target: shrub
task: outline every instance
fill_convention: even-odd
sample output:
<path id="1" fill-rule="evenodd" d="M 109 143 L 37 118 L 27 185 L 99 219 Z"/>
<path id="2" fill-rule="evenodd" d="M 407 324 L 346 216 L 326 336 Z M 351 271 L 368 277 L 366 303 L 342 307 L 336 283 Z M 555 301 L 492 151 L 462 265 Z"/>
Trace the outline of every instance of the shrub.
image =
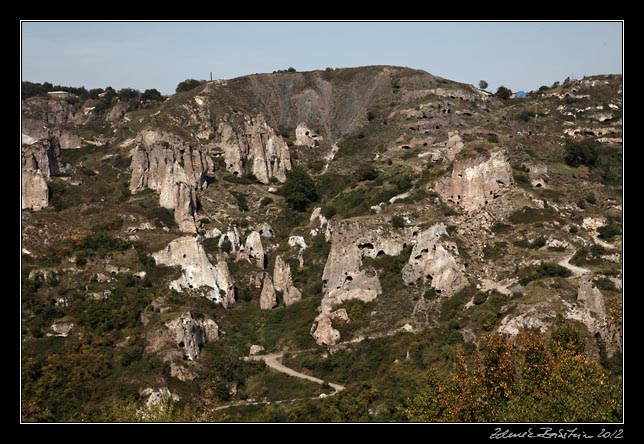
<path id="1" fill-rule="evenodd" d="M 609 224 L 598 228 L 599 237 L 603 239 L 609 240 L 617 235 L 621 234 L 621 230 L 619 226 L 613 223 L 609 223 Z"/>
<path id="2" fill-rule="evenodd" d="M 332 218 L 337 212 L 337 208 L 331 205 L 326 205 L 322 207 L 321 211 L 323 216 L 328 219 Z"/>
<path id="3" fill-rule="evenodd" d="M 394 215 L 391 220 L 391 223 L 394 228 L 404 228 L 405 226 L 405 221 L 403 217 L 399 215 Z"/>
<path id="4" fill-rule="evenodd" d="M 245 212 L 249 210 L 249 208 L 246 195 L 243 193 L 235 191 L 231 191 L 231 193 L 235 198 L 237 202 L 238 207 L 240 211 Z"/>
<path id="5" fill-rule="evenodd" d="M 510 89 L 504 86 L 499 86 L 495 94 L 495 96 L 503 100 L 507 100 L 511 98 L 512 92 Z"/>
<path id="6" fill-rule="evenodd" d="M 526 122 L 528 122 L 531 118 L 535 116 L 535 112 L 528 110 L 523 110 L 515 115 L 515 119 Z"/>
<path id="7" fill-rule="evenodd" d="M 370 181 L 374 180 L 378 177 L 379 173 L 374 167 L 366 163 L 362 163 L 356 171 L 356 176 L 358 181 Z"/>
<path id="8" fill-rule="evenodd" d="M 487 142 L 490 143 L 498 143 L 499 141 L 498 136 L 495 134 L 489 134 L 487 137 Z"/>
<path id="9" fill-rule="evenodd" d="M 262 197 L 259 203 L 260 208 L 262 208 L 273 203 L 275 201 L 270 197 Z"/>
<path id="10" fill-rule="evenodd" d="M 367 120 L 370 122 L 374 120 L 376 116 L 376 114 L 372 111 L 368 111 L 367 114 Z"/>
<path id="11" fill-rule="evenodd" d="M 201 81 L 193 79 L 188 79 L 183 81 L 178 84 L 175 90 L 178 93 L 188 91 L 198 87 L 203 84 L 203 81 Z"/>
<path id="12" fill-rule="evenodd" d="M 162 101 L 163 97 L 160 92 L 156 89 L 146 89 L 141 96 L 142 101 L 143 100 L 150 101 Z"/>
<path id="13" fill-rule="evenodd" d="M 592 166 L 597 162 L 597 152 L 593 142 L 587 141 L 582 141 L 580 142 L 573 142 L 566 145 L 566 153 L 564 159 L 569 166 L 576 167 L 583 165 Z"/>
<path id="14" fill-rule="evenodd" d="M 121 101 L 128 101 L 137 99 L 140 95 L 141 94 L 138 90 L 130 88 L 124 88 L 120 90 L 119 89 L 118 96 Z"/>
<path id="15" fill-rule="evenodd" d="M 287 178 L 282 188 L 287 203 L 290 208 L 303 212 L 310 203 L 317 201 L 318 197 L 314 181 L 311 178 L 306 172 L 306 171 L 299 167 L 295 167 L 286 173 Z"/>
<path id="16" fill-rule="evenodd" d="M 520 284 L 525 286 L 530 282 L 546 277 L 568 277 L 572 274 L 570 270 L 556 263 L 550 262 L 544 262 L 539 265 L 531 268 L 520 278 Z"/>
<path id="17" fill-rule="evenodd" d="M 473 303 L 477 305 L 483 304 L 487 299 L 488 297 L 487 293 L 483 292 L 479 292 L 474 296 Z"/>
<path id="18" fill-rule="evenodd" d="M 293 67 L 289 67 L 287 70 L 287 72 L 294 73 L 292 72 L 296 72 L 296 69 Z"/>
<path id="19" fill-rule="evenodd" d="M 484 90 L 489 86 L 487 81 L 483 80 L 480 80 L 479 83 L 479 88 L 483 90 Z"/>
<path id="20" fill-rule="evenodd" d="M 221 250 L 226 253 L 230 253 L 232 249 L 232 244 L 229 238 L 227 237 L 225 237 L 220 246 Z"/>

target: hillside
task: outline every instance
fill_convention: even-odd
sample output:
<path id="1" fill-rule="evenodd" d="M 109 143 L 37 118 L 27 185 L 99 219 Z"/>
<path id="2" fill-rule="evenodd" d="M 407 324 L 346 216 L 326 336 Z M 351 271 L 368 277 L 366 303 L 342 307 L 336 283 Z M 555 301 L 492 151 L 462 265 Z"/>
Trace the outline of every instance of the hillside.
<path id="1" fill-rule="evenodd" d="M 89 96 L 39 94 L 22 100 L 22 417 L 24 421 L 119 421 L 142 420 L 233 421 L 612 421 L 621 419 L 622 317 L 622 76 L 592 76 L 504 100 L 477 89 L 417 70 L 388 66 L 264 74 L 203 83 L 192 90 L 148 100 L 129 92 L 96 92 Z M 483 382 L 476 402 L 456 395 L 471 381 Z M 548 403 L 548 391 L 579 393 L 583 408 L 571 398 Z M 538 350 L 541 376 L 531 380 L 527 365 Z M 500 376 L 478 362 L 516 369 Z"/>

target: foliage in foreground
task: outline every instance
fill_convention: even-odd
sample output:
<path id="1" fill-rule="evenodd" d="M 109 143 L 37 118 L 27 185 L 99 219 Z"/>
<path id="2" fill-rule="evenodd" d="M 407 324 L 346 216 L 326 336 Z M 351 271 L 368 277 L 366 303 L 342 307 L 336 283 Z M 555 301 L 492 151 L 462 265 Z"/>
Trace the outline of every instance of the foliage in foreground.
<path id="1" fill-rule="evenodd" d="M 423 385 L 415 396 L 410 399 L 404 411 L 410 421 L 441 422 L 599 422 L 621 421 L 622 416 L 621 389 L 610 380 L 600 364 L 579 353 L 577 349 L 555 341 L 549 349 L 541 333 L 525 332 L 519 336 L 515 345 L 503 336 L 487 336 L 485 346 L 485 352 L 475 352 L 472 363 L 467 361 L 462 351 L 457 351 L 457 357 L 451 377 L 442 377 L 432 369 L 427 372 Z"/>

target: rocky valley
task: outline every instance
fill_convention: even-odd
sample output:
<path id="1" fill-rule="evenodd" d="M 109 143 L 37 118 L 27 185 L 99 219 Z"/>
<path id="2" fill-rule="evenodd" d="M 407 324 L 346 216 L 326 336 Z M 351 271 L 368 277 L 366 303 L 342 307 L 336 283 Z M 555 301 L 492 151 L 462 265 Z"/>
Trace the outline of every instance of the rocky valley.
<path id="1" fill-rule="evenodd" d="M 544 86 L 522 98 L 506 98 L 417 70 L 388 65 L 303 72 L 276 72 L 208 82 L 170 96 L 151 99 L 134 90 L 106 90 L 60 94 L 45 90 L 27 94 L 23 83 L 21 180 L 22 184 L 22 419 L 26 421 L 347 421 L 366 422 L 442 421 L 601 422 L 622 419 L 622 75 L 603 75 Z"/>

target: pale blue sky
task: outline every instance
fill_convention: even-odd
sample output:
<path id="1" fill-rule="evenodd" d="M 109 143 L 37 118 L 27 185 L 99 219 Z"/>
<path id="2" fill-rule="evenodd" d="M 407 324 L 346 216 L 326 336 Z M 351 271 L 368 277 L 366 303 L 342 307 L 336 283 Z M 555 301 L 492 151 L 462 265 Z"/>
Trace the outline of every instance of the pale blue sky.
<path id="1" fill-rule="evenodd" d="M 141 90 L 155 88 L 166 94 L 173 93 L 177 83 L 188 78 L 208 79 L 211 70 L 214 78 L 228 78 L 295 67 L 299 71 L 369 65 L 397 65 L 420 69 L 452 80 L 475 84 L 482 79 L 488 80 L 490 91 L 503 84 L 514 91 L 534 89 L 572 75 L 579 79 L 585 75 L 622 73 L 622 22 L 612 22 L 293 22 L 22 22 L 22 79 L 37 82 L 47 81 L 67 86 L 134 88 Z"/>

